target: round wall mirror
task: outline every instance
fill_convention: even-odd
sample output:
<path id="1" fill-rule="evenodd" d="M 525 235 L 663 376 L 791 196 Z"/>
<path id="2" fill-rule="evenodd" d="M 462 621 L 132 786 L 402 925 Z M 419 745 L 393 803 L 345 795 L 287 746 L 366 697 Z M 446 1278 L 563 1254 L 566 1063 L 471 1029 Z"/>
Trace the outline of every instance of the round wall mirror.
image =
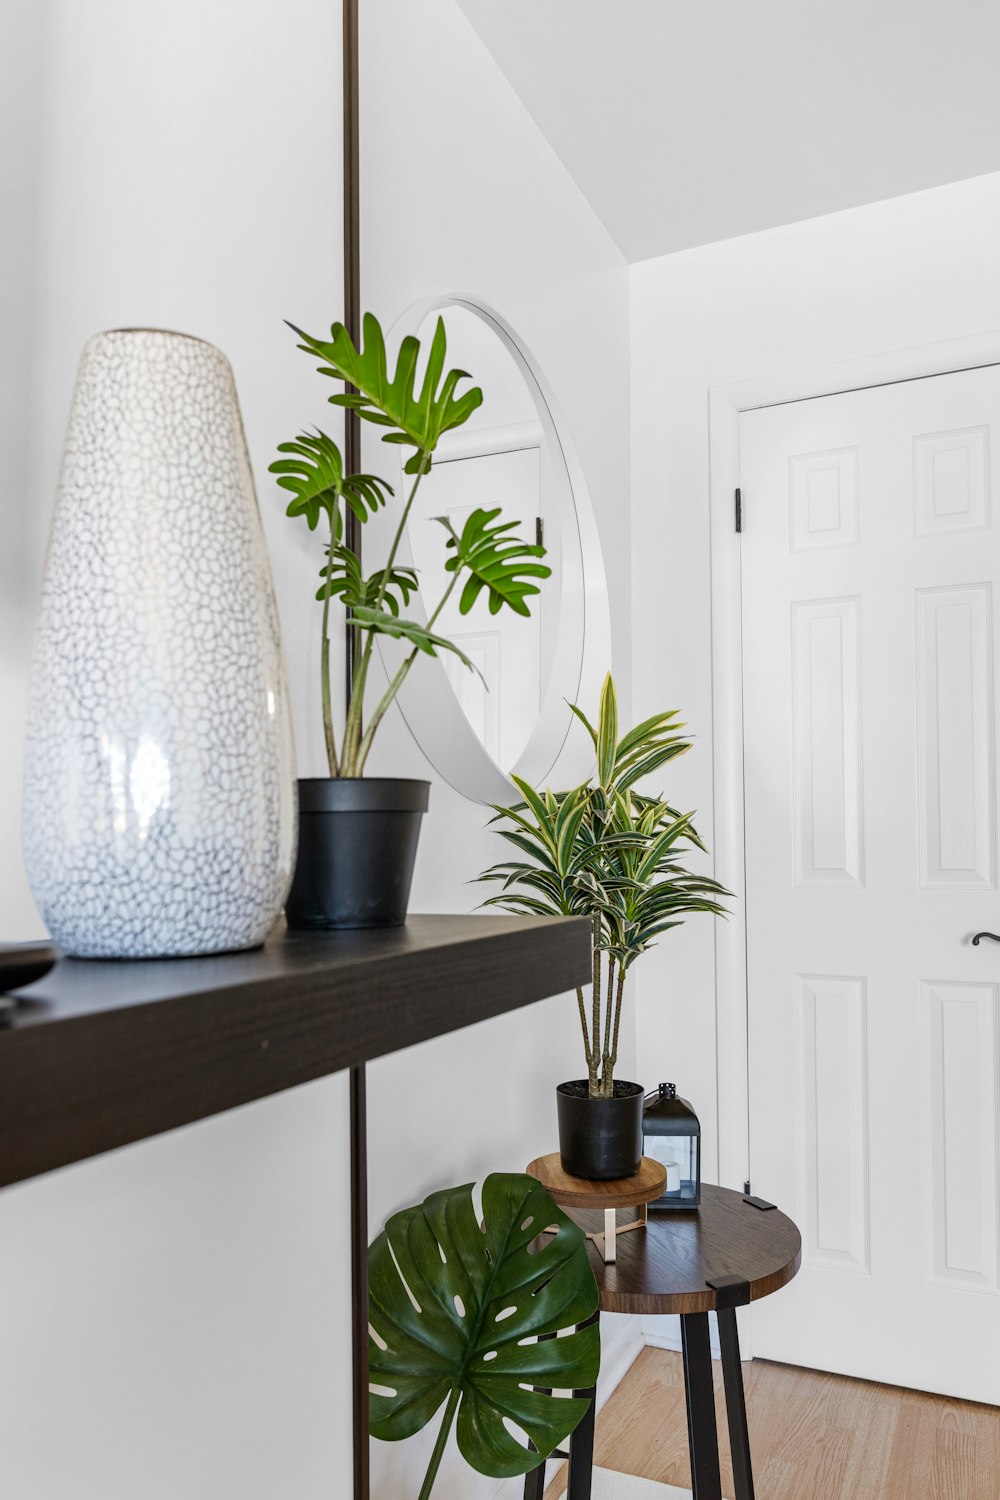
<path id="1" fill-rule="evenodd" d="M 491 615 L 483 593 L 469 613 L 460 613 L 457 590 L 434 622 L 434 631 L 454 642 L 473 665 L 471 670 L 454 654 L 444 651 L 411 674 L 397 700 L 405 719 L 434 768 L 464 795 L 486 803 L 511 801 L 511 772 L 542 785 L 559 761 L 559 775 L 568 784 L 587 775 L 588 745 L 581 743 L 578 765 L 566 742 L 572 720 L 567 702 L 594 701 L 610 661 L 610 626 L 605 575 L 593 513 L 579 461 L 539 369 L 514 333 L 495 312 L 467 297 L 441 297 L 411 308 L 392 331 L 399 337 L 413 332 L 426 350 L 440 316 L 448 334 L 447 368 L 467 369 L 485 400 L 466 424 L 441 439 L 431 472 L 421 483 L 408 523 L 405 544 L 421 590 L 408 607 L 415 618 L 427 620 L 448 584 L 442 516 L 459 532 L 473 509 L 500 507 L 503 521 L 517 522 L 516 537 L 544 545 L 551 575 L 531 598 L 528 619 L 505 607 Z M 399 644 L 380 636 L 380 651 L 390 674 L 401 659 Z"/>

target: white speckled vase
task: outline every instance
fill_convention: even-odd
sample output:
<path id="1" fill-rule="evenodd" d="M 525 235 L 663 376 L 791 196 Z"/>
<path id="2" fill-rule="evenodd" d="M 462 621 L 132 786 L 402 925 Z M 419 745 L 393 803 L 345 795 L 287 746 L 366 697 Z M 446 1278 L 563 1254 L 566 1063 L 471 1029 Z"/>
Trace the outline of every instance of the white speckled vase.
<path id="1" fill-rule="evenodd" d="M 283 906 L 294 868 L 297 818 L 292 730 L 274 594 L 232 372 L 222 352 L 199 339 L 158 330 L 118 330 L 93 337 L 82 354 L 49 544 L 29 700 L 23 812 L 24 854 L 32 890 L 55 943 L 76 956 L 129 958 L 200 954 L 251 947 L 260 944 Z"/>

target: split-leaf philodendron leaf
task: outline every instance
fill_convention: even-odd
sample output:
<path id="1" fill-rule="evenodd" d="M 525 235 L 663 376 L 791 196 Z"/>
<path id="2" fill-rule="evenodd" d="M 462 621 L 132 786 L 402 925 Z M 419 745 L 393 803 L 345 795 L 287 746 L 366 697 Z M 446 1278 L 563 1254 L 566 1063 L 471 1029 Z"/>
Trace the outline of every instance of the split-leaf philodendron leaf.
<path id="1" fill-rule="evenodd" d="M 539 587 L 532 579 L 545 579 L 551 575 L 551 567 L 537 560 L 545 556 L 545 548 L 538 544 L 528 544 L 508 534 L 519 526 L 519 521 L 497 522 L 501 512 L 499 507 L 488 509 L 476 507 L 467 519 L 460 535 L 447 517 L 437 517 L 448 533 L 446 571 L 450 574 L 468 572 L 459 605 L 460 613 L 464 615 L 470 611 L 482 591 L 486 590 L 491 614 L 497 614 L 505 603 L 520 616 L 529 617 L 528 597 L 539 593 Z"/>
<path id="2" fill-rule="evenodd" d="M 495 1477 L 518 1476 L 536 1467 L 574 1429 L 587 1410 L 587 1399 L 550 1394 L 594 1385 L 601 1355 L 597 1323 L 558 1338 L 540 1338 L 581 1324 L 598 1309 L 598 1293 L 583 1234 L 533 1178 L 517 1174 L 493 1174 L 483 1183 L 481 1225 L 474 1210 L 471 1184 L 434 1193 L 422 1204 L 394 1214 L 369 1250 L 371 1433 L 382 1440 L 400 1440 L 420 1431 L 447 1402 L 450 1417 L 457 1401 L 457 1442 L 464 1459 L 477 1471 Z M 508 1430 L 507 1418 L 532 1441 L 534 1452 Z"/>
<path id="3" fill-rule="evenodd" d="M 420 341 L 410 334 L 401 341 L 395 371 L 390 372 L 383 333 L 376 317 L 366 312 L 363 321 L 363 341 L 357 347 L 344 323 L 333 324 L 329 341 L 316 338 L 290 324 L 302 340 L 301 348 L 321 359 L 320 372 L 344 381 L 355 390 L 329 397 L 332 403 L 356 409 L 362 418 L 387 429 L 382 440 L 413 446 L 417 451 L 406 466 L 407 472 L 418 473 L 430 468 L 429 459 L 443 433 L 463 424 L 482 403 L 482 391 L 474 386 L 457 395 L 457 386 L 469 376 L 459 368 L 446 371 L 446 336 L 443 320 L 439 317 L 428 353 L 423 381 L 418 392 L 415 387 Z"/>

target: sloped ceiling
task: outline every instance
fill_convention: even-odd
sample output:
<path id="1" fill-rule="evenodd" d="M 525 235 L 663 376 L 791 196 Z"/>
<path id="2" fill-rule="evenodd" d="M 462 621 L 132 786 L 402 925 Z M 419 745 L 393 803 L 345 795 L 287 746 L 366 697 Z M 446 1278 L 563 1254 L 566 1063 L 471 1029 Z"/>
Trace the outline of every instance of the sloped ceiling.
<path id="1" fill-rule="evenodd" d="M 1000 170 L 1000 0 L 579 0 L 456 0 L 628 259 L 632 261 Z"/>

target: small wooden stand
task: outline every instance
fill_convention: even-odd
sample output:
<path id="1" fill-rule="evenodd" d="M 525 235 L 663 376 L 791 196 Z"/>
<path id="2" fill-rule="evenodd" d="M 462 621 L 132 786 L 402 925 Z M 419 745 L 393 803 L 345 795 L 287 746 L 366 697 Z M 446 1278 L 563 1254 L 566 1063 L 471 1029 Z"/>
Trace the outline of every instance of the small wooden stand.
<path id="1" fill-rule="evenodd" d="M 560 1206 L 604 1211 L 604 1231 L 588 1233 L 607 1265 L 616 1261 L 616 1240 L 619 1235 L 645 1226 L 647 1222 L 647 1204 L 662 1195 L 665 1187 L 666 1168 L 651 1158 L 641 1157 L 639 1172 L 630 1178 L 596 1181 L 573 1177 L 563 1170 L 559 1152 L 534 1159 L 527 1167 L 527 1174 L 537 1180 Z M 617 1208 L 637 1206 L 640 1210 L 639 1217 L 621 1227 L 616 1225 Z"/>

